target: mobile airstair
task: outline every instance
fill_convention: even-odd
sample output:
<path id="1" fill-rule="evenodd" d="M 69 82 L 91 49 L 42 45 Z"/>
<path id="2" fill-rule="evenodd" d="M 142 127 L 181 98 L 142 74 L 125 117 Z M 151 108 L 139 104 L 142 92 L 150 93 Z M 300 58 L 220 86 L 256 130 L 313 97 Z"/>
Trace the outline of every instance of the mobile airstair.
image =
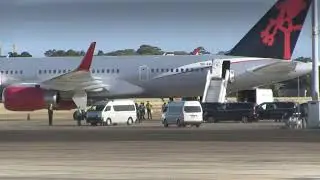
<path id="1" fill-rule="evenodd" d="M 212 68 L 208 71 L 206 79 L 206 82 L 203 95 L 202 100 L 203 103 L 208 102 L 219 102 L 221 103 L 226 101 L 226 92 L 228 84 L 228 83 L 233 82 L 234 76 L 234 75 L 233 71 L 230 71 L 230 61 L 226 60 L 217 59 L 212 61 Z"/>

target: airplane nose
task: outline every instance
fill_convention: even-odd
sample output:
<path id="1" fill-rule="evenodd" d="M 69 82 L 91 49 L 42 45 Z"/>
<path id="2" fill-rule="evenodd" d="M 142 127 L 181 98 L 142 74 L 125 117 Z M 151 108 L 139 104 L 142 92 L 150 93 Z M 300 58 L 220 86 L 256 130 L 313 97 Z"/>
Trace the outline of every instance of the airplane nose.
<path id="1" fill-rule="evenodd" d="M 312 72 L 312 63 L 310 62 L 306 63 L 302 62 L 298 62 L 295 69 L 295 72 L 300 75 L 304 75 L 309 73 Z"/>

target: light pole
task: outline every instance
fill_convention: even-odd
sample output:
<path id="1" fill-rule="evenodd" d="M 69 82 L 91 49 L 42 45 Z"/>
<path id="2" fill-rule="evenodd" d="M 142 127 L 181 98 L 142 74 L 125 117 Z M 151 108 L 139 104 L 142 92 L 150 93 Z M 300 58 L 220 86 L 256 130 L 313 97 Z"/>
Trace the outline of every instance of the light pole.
<path id="1" fill-rule="evenodd" d="M 297 85 L 298 97 L 300 97 L 300 79 L 299 78 L 301 77 L 298 77 L 297 80 Z"/>
<path id="2" fill-rule="evenodd" d="M 312 99 L 313 101 L 317 101 L 319 97 L 319 70 L 318 63 L 319 59 L 318 48 L 318 36 L 319 32 L 318 27 L 318 9 L 317 11 L 318 5 L 318 0 L 313 0 L 312 11 L 312 31 L 313 35 L 312 42 L 312 58 L 313 62 L 312 75 Z"/>

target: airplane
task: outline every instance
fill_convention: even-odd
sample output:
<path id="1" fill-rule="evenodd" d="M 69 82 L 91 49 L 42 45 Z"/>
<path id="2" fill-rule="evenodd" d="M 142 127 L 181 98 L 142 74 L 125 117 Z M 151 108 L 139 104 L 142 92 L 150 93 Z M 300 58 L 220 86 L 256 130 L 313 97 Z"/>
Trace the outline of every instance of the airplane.
<path id="1" fill-rule="evenodd" d="M 5 109 L 13 111 L 33 111 L 47 108 L 49 104 L 53 104 L 56 110 L 68 110 L 76 108 L 84 109 L 89 102 L 109 98 L 153 98 L 176 97 L 190 97 L 201 96 L 204 90 L 207 72 L 211 68 L 213 60 L 222 59 L 230 60 L 230 68 L 234 73 L 234 82 L 228 85 L 228 93 L 252 89 L 262 86 L 295 78 L 311 72 L 312 68 L 311 63 L 298 62 L 290 60 L 311 4 L 311 0 L 278 0 L 266 13 L 236 45 L 228 53 L 221 55 L 208 54 L 198 55 L 156 56 L 94 56 L 96 42 L 92 42 L 81 61 L 79 57 L 7 58 L 0 59 L 0 84 L 3 88 L 2 99 Z"/>

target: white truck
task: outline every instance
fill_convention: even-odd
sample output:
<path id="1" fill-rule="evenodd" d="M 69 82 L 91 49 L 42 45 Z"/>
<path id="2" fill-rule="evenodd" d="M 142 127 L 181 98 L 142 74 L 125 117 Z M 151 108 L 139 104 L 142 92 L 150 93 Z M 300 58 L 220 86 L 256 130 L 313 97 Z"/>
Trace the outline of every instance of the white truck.
<path id="1" fill-rule="evenodd" d="M 272 89 L 258 89 L 260 88 L 256 89 L 256 104 L 258 105 L 265 102 L 273 102 L 274 100 L 273 93 Z"/>
<path id="2" fill-rule="evenodd" d="M 237 99 L 238 102 L 253 102 L 257 104 L 258 105 L 265 102 L 274 102 L 273 92 L 272 89 L 263 89 L 257 88 L 253 90 L 246 90 L 238 92 Z"/>

